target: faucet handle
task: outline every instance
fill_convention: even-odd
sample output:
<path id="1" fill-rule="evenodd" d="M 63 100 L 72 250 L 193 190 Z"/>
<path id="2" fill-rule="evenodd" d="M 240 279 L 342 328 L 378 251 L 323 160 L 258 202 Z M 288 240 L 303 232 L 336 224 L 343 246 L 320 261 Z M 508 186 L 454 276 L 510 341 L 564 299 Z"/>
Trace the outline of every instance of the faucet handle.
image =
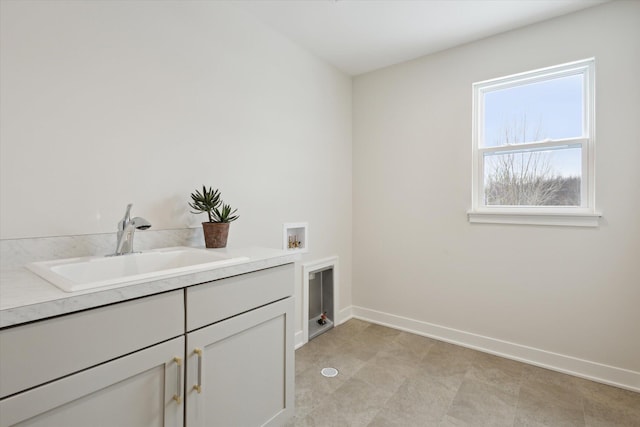
<path id="1" fill-rule="evenodd" d="M 129 219 L 130 221 L 130 212 L 132 207 L 132 203 L 129 203 L 127 206 L 125 214 L 123 218 L 123 219 L 126 223 Z"/>
<path id="2" fill-rule="evenodd" d="M 123 218 L 119 221 L 118 226 L 118 230 L 120 231 L 124 230 L 126 226 L 130 221 L 130 212 L 132 207 L 132 203 L 129 203 L 126 208 L 125 214 L 124 214 Z"/>

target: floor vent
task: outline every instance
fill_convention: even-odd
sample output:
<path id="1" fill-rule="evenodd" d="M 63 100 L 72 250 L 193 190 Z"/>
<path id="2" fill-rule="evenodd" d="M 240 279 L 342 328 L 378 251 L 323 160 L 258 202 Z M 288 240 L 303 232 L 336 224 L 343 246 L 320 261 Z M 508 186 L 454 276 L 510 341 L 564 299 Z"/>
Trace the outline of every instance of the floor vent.
<path id="1" fill-rule="evenodd" d="M 336 368 L 326 367 L 328 368 L 324 368 L 321 370 L 321 374 L 325 377 L 334 377 L 338 375 L 338 371 Z"/>

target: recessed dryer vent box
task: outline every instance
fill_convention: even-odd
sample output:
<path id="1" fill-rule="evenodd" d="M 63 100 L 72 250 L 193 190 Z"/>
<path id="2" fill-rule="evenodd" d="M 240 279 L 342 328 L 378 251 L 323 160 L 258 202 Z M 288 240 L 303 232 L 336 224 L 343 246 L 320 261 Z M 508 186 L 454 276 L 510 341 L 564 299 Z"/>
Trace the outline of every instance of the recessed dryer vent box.
<path id="1" fill-rule="evenodd" d="M 338 257 L 328 258 L 303 264 L 303 333 L 303 344 L 334 327 L 338 323 L 336 319 L 339 310 L 338 295 Z"/>
<path id="2" fill-rule="evenodd" d="M 309 285 L 308 298 L 309 302 L 308 311 L 308 340 L 312 339 L 321 334 L 334 327 L 334 289 L 333 285 L 334 273 L 332 266 L 327 268 L 309 273 Z"/>

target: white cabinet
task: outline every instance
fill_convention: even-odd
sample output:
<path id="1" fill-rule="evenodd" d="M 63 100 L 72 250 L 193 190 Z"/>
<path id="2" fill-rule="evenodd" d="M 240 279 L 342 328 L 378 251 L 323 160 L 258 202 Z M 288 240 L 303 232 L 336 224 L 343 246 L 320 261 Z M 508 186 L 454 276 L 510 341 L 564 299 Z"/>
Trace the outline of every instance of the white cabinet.
<path id="1" fill-rule="evenodd" d="M 121 427 L 156 426 L 183 426 L 183 370 L 182 355 L 184 351 L 184 338 L 180 337 L 134 353 L 4 399 L 0 401 L 0 426 L 43 427 L 59 426 L 72 427 L 88 426 Z"/>
<path id="2" fill-rule="evenodd" d="M 275 426 L 285 424 L 294 414 L 294 384 L 295 372 L 294 363 L 293 320 L 294 266 L 289 264 L 187 288 L 186 292 L 187 318 L 186 424 L 190 427 L 241 426 Z"/>
<path id="3" fill-rule="evenodd" d="M 186 420 L 187 427 L 242 426 L 278 426 L 287 422 L 294 413 L 294 366 L 293 313 L 294 267 L 288 264 L 95 309 L 0 330 L 0 427 L 29 426 L 181 427 Z"/>
<path id="4" fill-rule="evenodd" d="M 282 425 L 294 415 L 293 298 L 287 298 L 187 334 L 186 415 L 186 425 L 192 427 Z"/>

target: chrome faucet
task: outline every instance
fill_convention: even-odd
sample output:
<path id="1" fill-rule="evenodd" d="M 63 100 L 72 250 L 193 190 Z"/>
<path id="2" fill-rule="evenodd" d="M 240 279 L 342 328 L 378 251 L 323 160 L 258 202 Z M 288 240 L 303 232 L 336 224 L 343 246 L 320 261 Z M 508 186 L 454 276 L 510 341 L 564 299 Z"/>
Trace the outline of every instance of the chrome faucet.
<path id="1" fill-rule="evenodd" d="M 145 230 L 151 227 L 151 225 L 146 219 L 139 217 L 130 218 L 130 211 L 133 204 L 128 204 L 124 216 L 117 226 L 117 242 L 115 254 L 112 254 L 116 256 L 134 253 L 133 248 L 133 243 L 134 235 L 136 230 Z"/>

